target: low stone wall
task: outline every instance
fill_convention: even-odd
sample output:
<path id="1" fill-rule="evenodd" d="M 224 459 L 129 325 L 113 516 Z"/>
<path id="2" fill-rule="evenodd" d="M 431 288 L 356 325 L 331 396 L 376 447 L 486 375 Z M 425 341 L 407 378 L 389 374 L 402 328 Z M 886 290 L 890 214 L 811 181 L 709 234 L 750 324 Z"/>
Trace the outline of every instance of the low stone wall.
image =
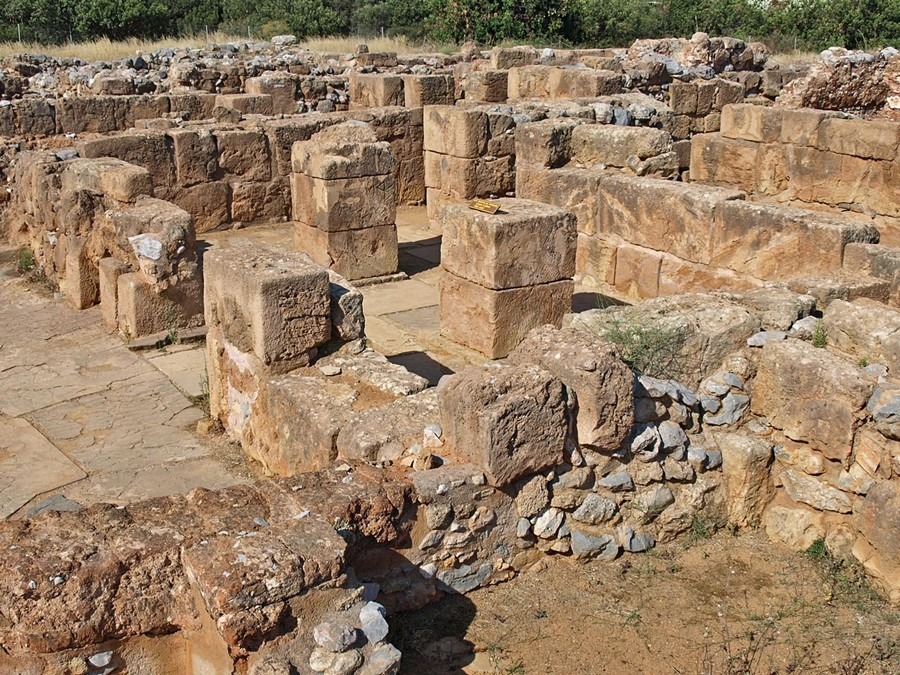
<path id="1" fill-rule="evenodd" d="M 291 150 L 294 142 L 309 140 L 317 131 L 353 119 L 364 121 L 371 125 L 380 141 L 387 141 L 396 160 L 393 172 L 397 186 L 397 203 L 421 202 L 425 198 L 421 109 L 383 108 L 352 112 L 277 118 L 255 117 L 236 123 L 184 123 L 174 128 L 133 130 L 123 133 L 76 141 L 75 146 L 81 157 L 114 157 L 146 168 L 150 171 L 155 195 L 178 205 L 193 215 L 198 233 L 229 226 L 234 222 L 285 221 L 291 217 Z"/>
<path id="2" fill-rule="evenodd" d="M 834 275 L 842 271 L 845 245 L 855 242 L 878 243 L 879 233 L 871 223 L 818 212 L 752 203 L 738 190 L 624 175 L 605 168 L 620 166 L 674 173 L 678 164 L 670 137 L 658 130 L 584 124 L 569 120 L 550 120 L 520 126 L 517 130 L 517 196 L 571 209 L 578 218 L 578 240 L 577 275 L 612 286 L 620 295 L 639 300 L 691 291 L 724 288 L 739 290 L 757 286 L 766 281 L 783 281 L 797 277 Z"/>
<path id="3" fill-rule="evenodd" d="M 195 232 L 191 215 L 173 204 L 153 197 L 154 189 L 147 169 L 116 159 L 65 159 L 65 153 L 27 152 L 20 155 L 15 167 L 15 191 L 3 214 L 6 233 L 11 241 L 27 246 L 33 251 L 36 267 L 52 283 L 59 286 L 73 306 L 81 310 L 101 302 L 104 322 L 127 336 L 136 337 L 202 324 L 202 279 L 197 259 Z"/>
<path id="4" fill-rule="evenodd" d="M 896 167 L 900 140 L 900 123 L 895 122 L 849 118 L 841 113 L 807 109 L 789 109 L 742 104 L 724 107 L 721 133 L 695 136 L 692 140 L 691 180 L 734 187 L 781 202 L 820 205 L 857 212 L 874 220 L 882 235 L 882 243 L 900 245 L 900 208 L 895 197 L 900 186 Z"/>

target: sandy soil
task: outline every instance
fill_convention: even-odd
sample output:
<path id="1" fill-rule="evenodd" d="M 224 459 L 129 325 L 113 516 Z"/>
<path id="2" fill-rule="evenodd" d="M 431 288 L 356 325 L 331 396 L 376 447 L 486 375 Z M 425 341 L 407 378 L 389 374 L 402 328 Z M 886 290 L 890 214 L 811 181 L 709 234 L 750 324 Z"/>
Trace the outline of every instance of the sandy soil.
<path id="1" fill-rule="evenodd" d="M 629 556 L 610 563 L 579 564 L 563 558 L 551 559 L 544 569 L 523 574 L 511 583 L 481 590 L 466 597 L 453 596 L 420 611 L 403 614 L 392 620 L 392 640 L 404 653 L 403 673 L 579 674 L 583 673 L 700 674 L 708 675 L 826 673 L 849 675 L 900 673 L 900 612 L 885 605 L 855 567 L 786 550 L 767 541 L 762 532 L 735 536 L 724 531 L 708 539 L 672 545 L 641 556 Z"/>

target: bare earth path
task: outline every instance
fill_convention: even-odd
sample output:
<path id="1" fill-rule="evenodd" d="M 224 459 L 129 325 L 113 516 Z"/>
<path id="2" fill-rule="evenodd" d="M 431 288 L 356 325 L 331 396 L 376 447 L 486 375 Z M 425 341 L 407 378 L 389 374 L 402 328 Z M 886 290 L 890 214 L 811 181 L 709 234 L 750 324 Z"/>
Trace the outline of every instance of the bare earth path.
<path id="1" fill-rule="evenodd" d="M 217 488 L 243 480 L 212 455 L 213 446 L 193 432 L 203 414 L 152 361 L 128 350 L 118 337 L 108 334 L 100 324 L 99 308 L 79 312 L 25 281 L 15 270 L 15 251 L 5 251 L 0 266 L 0 518 L 23 512 L 55 494 L 83 504 L 105 501 L 117 503 L 185 491 L 198 486 Z"/>

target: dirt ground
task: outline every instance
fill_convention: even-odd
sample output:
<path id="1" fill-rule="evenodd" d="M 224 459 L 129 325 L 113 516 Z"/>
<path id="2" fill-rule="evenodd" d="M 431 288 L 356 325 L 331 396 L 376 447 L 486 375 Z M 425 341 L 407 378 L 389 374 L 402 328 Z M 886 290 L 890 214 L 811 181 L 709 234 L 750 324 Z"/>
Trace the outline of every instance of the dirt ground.
<path id="1" fill-rule="evenodd" d="M 840 564 L 820 551 L 818 556 L 793 552 L 768 541 L 763 533 L 733 534 L 721 532 L 710 538 L 695 538 L 689 544 L 677 543 L 640 556 L 631 555 L 613 562 L 580 564 L 564 558 L 551 559 L 544 569 L 523 574 L 514 581 L 462 596 L 448 596 L 437 604 L 392 618 L 392 642 L 404 652 L 403 671 L 408 674 L 485 673 L 506 675 L 608 673 L 735 675 L 818 673 L 852 675 L 900 673 L 900 612 L 885 605 L 854 565 Z"/>

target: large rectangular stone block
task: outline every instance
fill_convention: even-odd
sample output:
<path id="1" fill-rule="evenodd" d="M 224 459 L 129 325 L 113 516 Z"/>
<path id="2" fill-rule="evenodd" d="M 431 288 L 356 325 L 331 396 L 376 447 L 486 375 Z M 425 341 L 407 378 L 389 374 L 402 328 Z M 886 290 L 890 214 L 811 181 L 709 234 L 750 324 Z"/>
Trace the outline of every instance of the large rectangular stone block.
<path id="1" fill-rule="evenodd" d="M 515 158 L 511 156 L 468 159 L 425 152 L 425 186 L 440 189 L 451 197 L 464 200 L 473 198 L 505 195 L 515 190 Z"/>
<path id="2" fill-rule="evenodd" d="M 488 137 L 488 119 L 486 114 L 477 110 L 467 110 L 450 106 L 427 106 L 424 111 L 424 150 L 457 157 L 474 158 L 482 156 L 486 148 Z"/>
<path id="3" fill-rule="evenodd" d="M 505 290 L 491 290 L 445 271 L 440 280 L 440 331 L 442 336 L 494 359 L 505 357 L 520 343 L 531 329 L 548 324 L 560 327 L 565 313 L 570 312 L 574 283 L 569 280 Z"/>
<path id="4" fill-rule="evenodd" d="M 550 98 L 561 99 L 588 98 L 618 94 L 623 91 L 624 75 L 616 72 L 581 68 L 553 68 L 549 74 L 548 83 L 548 93 Z"/>
<path id="5" fill-rule="evenodd" d="M 506 102 L 508 95 L 508 71 L 491 70 L 489 71 L 474 71 L 469 74 L 465 82 L 464 88 L 466 100 L 494 103 Z"/>
<path id="6" fill-rule="evenodd" d="M 404 83 L 402 78 L 397 75 L 351 73 L 349 83 L 350 109 L 372 108 L 404 105 Z"/>
<path id="7" fill-rule="evenodd" d="M 832 216 L 828 214 L 784 207 L 758 204 L 737 200 L 722 203 L 716 210 L 717 226 L 713 233 L 711 263 L 763 280 L 784 280 L 797 277 L 836 274 L 841 268 L 846 244 L 852 242 L 878 242 L 878 232 L 868 219 L 857 220 Z"/>
<path id="8" fill-rule="evenodd" d="M 259 76 L 247 78 L 244 83 L 245 93 L 255 95 L 267 95 L 272 98 L 273 114 L 295 114 L 298 109 L 297 102 L 298 84 L 296 75 L 279 71 L 270 71 Z"/>
<path id="9" fill-rule="evenodd" d="M 214 231 L 232 222 L 230 210 L 231 193 L 229 184 L 225 182 L 215 181 L 195 185 L 175 192 L 172 196 L 172 202 L 191 214 L 196 232 L 200 233 Z"/>
<path id="10" fill-rule="evenodd" d="M 88 241 L 83 236 L 68 235 L 66 241 L 65 292 L 70 303 L 77 309 L 86 309 L 94 305 L 99 299 L 99 273 L 96 262 L 90 258 L 86 245 Z"/>
<path id="11" fill-rule="evenodd" d="M 615 255 L 614 287 L 618 293 L 632 299 L 639 300 L 651 299 L 659 296 L 660 272 L 663 254 L 657 251 L 623 242 L 618 245 Z"/>
<path id="12" fill-rule="evenodd" d="M 325 180 L 294 172 L 291 176 L 292 219 L 327 232 L 357 230 L 394 224 L 396 217 L 396 183 L 393 175 L 367 176 L 347 179 Z"/>
<path id="13" fill-rule="evenodd" d="M 500 199 L 501 210 L 496 214 L 485 214 L 469 208 L 467 204 L 446 204 L 437 217 L 442 229 L 441 262 L 443 269 L 457 276 L 490 289 L 499 290 L 547 283 L 573 278 L 575 271 L 576 229 L 574 215 L 558 207 L 520 199 Z"/>
<path id="14" fill-rule="evenodd" d="M 214 135 L 215 141 L 218 152 L 218 164 L 225 176 L 248 181 L 267 181 L 272 178 L 271 159 L 267 137 L 262 131 L 236 130 L 215 130 Z"/>
<path id="15" fill-rule="evenodd" d="M 546 99 L 550 97 L 550 76 L 554 69 L 548 66 L 540 65 L 530 65 L 510 68 L 508 74 L 508 99 L 513 100 L 532 98 Z"/>
<path id="16" fill-rule="evenodd" d="M 484 367 L 473 367 L 442 380 L 437 390 L 442 424 L 447 442 L 468 460 L 483 469 L 490 484 L 498 487 L 510 484 L 518 479 L 557 465 L 562 459 L 567 427 L 566 413 L 562 383 L 537 366 L 513 366 L 496 364 Z"/>
<path id="17" fill-rule="evenodd" d="M 165 132 L 136 131 L 84 141 L 76 145 L 81 158 L 95 158 L 112 157 L 147 169 L 154 187 L 161 188 L 175 184 L 175 165 Z"/>
<path id="18" fill-rule="evenodd" d="M 156 292 L 140 273 L 126 273 L 117 277 L 117 321 L 119 330 L 125 337 L 136 338 L 163 332 L 178 325 L 179 314 L 176 305 Z"/>
<path id="19" fill-rule="evenodd" d="M 231 183 L 231 219 L 235 222 L 247 223 L 257 221 L 282 221 L 290 218 L 290 181 L 285 178 L 280 178 L 274 181 L 265 183 L 243 182 Z"/>
<path id="20" fill-rule="evenodd" d="M 546 168 L 554 168 L 561 167 L 568 163 L 572 153 L 572 136 L 575 128 L 583 123 L 582 120 L 567 118 L 553 118 L 545 120 L 518 125 L 515 130 L 517 163 L 521 164 L 525 163 Z"/>
<path id="21" fill-rule="evenodd" d="M 666 252 L 693 262 L 707 263 L 711 260 L 713 231 L 716 226 L 715 209 L 724 202 L 743 198 L 744 194 L 740 191 L 656 179 L 618 176 L 608 176 L 599 182 L 597 232 L 603 234 L 614 234 L 635 245 Z"/>
<path id="22" fill-rule="evenodd" d="M 396 224 L 352 230 L 336 231 L 326 231 L 300 223 L 295 223 L 295 245 L 297 249 L 305 252 L 318 263 L 335 271 L 350 281 L 395 274 L 398 267 L 398 245 Z"/>
<path id="23" fill-rule="evenodd" d="M 133 203 L 141 196 L 153 194 L 153 186 L 150 175 L 147 169 L 113 158 L 103 157 L 96 159 L 79 159 L 71 160 L 62 171 L 61 177 L 62 189 L 71 191 L 86 190 L 107 195 L 118 202 Z"/>
<path id="24" fill-rule="evenodd" d="M 658 129 L 612 125 L 588 124 L 576 126 L 572 131 L 571 144 L 571 162 L 591 166 L 598 164 L 622 168 L 628 166 L 628 159 L 635 155 L 641 160 L 672 151 L 672 137 L 666 132 Z"/>
<path id="25" fill-rule="evenodd" d="M 782 109 L 752 104 L 733 104 L 725 106 L 722 110 L 721 125 L 721 132 L 724 137 L 765 143 L 778 141 L 781 135 L 782 125 Z"/>
<path id="26" fill-rule="evenodd" d="M 189 187 L 196 184 L 207 182 L 214 179 L 219 169 L 218 160 L 218 152 L 215 139 L 208 130 L 171 129 L 167 134 L 172 143 L 177 182 L 182 187 Z"/>
<path id="27" fill-rule="evenodd" d="M 490 62 L 491 60 L 491 68 L 495 70 L 508 70 L 515 67 L 525 66 L 535 63 L 539 57 L 537 50 L 533 47 L 527 46 L 520 46 L 518 47 L 494 47 L 491 51 Z"/>
<path id="28" fill-rule="evenodd" d="M 221 94 L 216 96 L 216 106 L 234 109 L 244 114 L 250 114 L 270 116 L 274 114 L 274 105 L 272 96 L 264 94 Z"/>
<path id="29" fill-rule="evenodd" d="M 593 235 L 596 231 L 599 184 L 603 176 L 601 172 L 592 170 L 564 167 L 559 169 L 549 170 L 526 164 L 517 166 L 516 177 L 516 193 L 519 198 L 541 202 L 563 208 L 575 215 L 577 229 L 580 234 Z"/>
<path id="30" fill-rule="evenodd" d="M 128 265 L 119 259 L 107 256 L 99 261 L 99 291 L 102 323 L 110 329 L 117 329 L 118 325 L 118 277 L 128 272 Z"/>
<path id="31" fill-rule="evenodd" d="M 890 121 L 830 118 L 820 123 L 816 147 L 821 150 L 868 159 L 895 160 L 898 156 L 898 147 L 900 147 L 900 123 Z"/>
<path id="32" fill-rule="evenodd" d="M 204 257 L 205 309 L 207 326 L 220 326 L 227 341 L 240 351 L 253 354 L 273 373 L 284 372 L 308 363 L 316 348 L 329 340 L 331 334 L 328 272 L 301 253 L 277 252 L 249 245 L 212 248 Z"/>
<path id="33" fill-rule="evenodd" d="M 708 183 L 725 186 L 732 186 L 750 192 L 755 192 L 759 184 L 759 157 L 762 145 L 755 142 L 729 138 L 714 133 L 693 135 L 691 142 L 690 176 L 692 181 Z"/>
<path id="34" fill-rule="evenodd" d="M 453 75 L 435 74 L 431 75 L 403 75 L 404 105 L 408 108 L 418 108 L 428 105 L 453 105 L 455 101 L 455 84 Z"/>
<path id="35" fill-rule="evenodd" d="M 617 247 L 621 242 L 611 237 L 599 237 L 587 235 L 579 232 L 577 239 L 576 262 L 576 270 L 575 279 L 581 283 L 595 288 L 607 284 L 611 286 L 615 283 L 615 278 Z"/>

